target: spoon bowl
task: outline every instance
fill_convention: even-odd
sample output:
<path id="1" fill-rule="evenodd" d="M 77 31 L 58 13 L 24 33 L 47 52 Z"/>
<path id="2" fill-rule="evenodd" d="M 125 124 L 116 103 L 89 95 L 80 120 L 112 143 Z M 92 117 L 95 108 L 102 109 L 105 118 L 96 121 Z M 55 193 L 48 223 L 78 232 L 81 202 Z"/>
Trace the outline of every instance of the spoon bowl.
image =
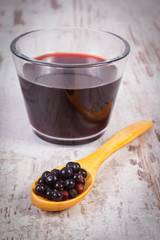
<path id="1" fill-rule="evenodd" d="M 76 204 L 83 199 L 90 190 L 92 187 L 94 182 L 92 178 L 92 176 L 88 171 L 88 169 L 85 170 L 87 170 L 87 174 L 86 183 L 84 187 L 84 191 L 75 198 L 66 200 L 64 201 L 57 202 L 53 201 L 51 201 L 35 194 L 34 190 L 38 181 L 38 180 L 34 182 L 33 186 L 32 184 L 31 194 L 31 198 L 34 205 L 43 210 L 50 211 L 59 211 L 67 209 L 71 207 Z M 65 166 L 64 165 L 59 168 L 56 169 L 60 169 Z M 83 165 L 81 165 L 82 167 L 83 169 Z"/>
<path id="2" fill-rule="evenodd" d="M 125 128 L 116 134 L 105 143 L 97 150 L 93 153 L 88 156 L 77 161 L 81 166 L 81 168 L 84 168 L 87 172 L 87 178 L 85 179 L 86 183 L 84 187 L 84 191 L 75 198 L 66 200 L 64 201 L 57 202 L 48 200 L 40 196 L 36 195 L 34 190 L 36 185 L 38 181 L 38 178 L 33 184 L 31 190 L 31 199 L 34 205 L 43 210 L 50 211 L 59 211 L 67 209 L 73 206 L 83 199 L 91 189 L 93 185 L 95 180 L 96 174 L 101 164 L 112 154 L 116 151 L 132 141 L 144 133 L 148 130 L 154 125 L 151 121 L 142 121 L 133 124 Z M 62 165 L 64 166 L 57 167 L 57 169 L 61 169 L 66 165 Z"/>

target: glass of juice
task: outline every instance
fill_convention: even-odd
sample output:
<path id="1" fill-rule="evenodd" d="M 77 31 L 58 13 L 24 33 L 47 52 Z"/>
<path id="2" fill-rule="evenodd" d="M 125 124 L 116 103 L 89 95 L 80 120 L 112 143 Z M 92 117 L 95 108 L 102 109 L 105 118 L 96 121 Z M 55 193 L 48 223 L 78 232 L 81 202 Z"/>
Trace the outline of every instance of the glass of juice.
<path id="1" fill-rule="evenodd" d="M 119 36 L 109 32 L 83 28 L 56 28 L 48 30 L 38 30 L 25 33 L 19 36 L 13 40 L 10 47 L 12 52 L 15 65 L 26 107 L 30 123 L 35 134 L 42 139 L 53 143 L 70 145 L 87 143 L 97 139 L 104 133 L 109 121 L 125 68 L 128 54 L 130 50 L 130 46 L 126 40 Z"/>

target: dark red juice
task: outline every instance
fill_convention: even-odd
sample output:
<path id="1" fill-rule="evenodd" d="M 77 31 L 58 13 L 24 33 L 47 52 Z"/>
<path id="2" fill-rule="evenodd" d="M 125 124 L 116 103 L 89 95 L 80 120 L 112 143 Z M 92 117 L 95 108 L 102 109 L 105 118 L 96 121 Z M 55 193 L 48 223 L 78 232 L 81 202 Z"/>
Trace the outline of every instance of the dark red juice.
<path id="1" fill-rule="evenodd" d="M 108 123 L 118 90 L 119 89 L 120 79 L 117 79 L 117 68 L 113 65 L 107 65 L 82 68 L 70 68 L 48 67 L 35 64 L 26 63 L 23 68 L 23 78 L 19 76 L 21 86 L 30 122 L 36 134 L 45 140 L 57 143 L 73 144 L 89 142 L 92 140 L 97 139 L 103 132 Z M 42 61 L 53 63 L 75 64 L 88 63 L 95 63 L 105 60 L 91 55 L 79 54 L 63 53 L 61 54 L 50 54 L 41 56 L 36 58 Z"/>

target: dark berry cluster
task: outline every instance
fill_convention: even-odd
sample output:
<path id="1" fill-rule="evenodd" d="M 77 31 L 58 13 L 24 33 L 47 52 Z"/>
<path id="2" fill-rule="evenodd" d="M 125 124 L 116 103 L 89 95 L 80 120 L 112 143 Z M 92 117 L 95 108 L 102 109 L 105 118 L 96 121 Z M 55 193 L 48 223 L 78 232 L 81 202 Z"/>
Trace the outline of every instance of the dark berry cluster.
<path id="1" fill-rule="evenodd" d="M 53 201 L 61 201 L 77 197 L 82 191 L 83 193 L 85 183 L 85 179 L 87 176 L 87 172 L 85 169 L 81 168 L 80 164 L 75 162 L 68 162 L 65 167 L 64 166 L 61 170 L 55 169 L 51 171 L 45 171 L 42 175 L 38 180 L 38 182 L 35 188 L 35 192 L 36 194 Z"/>

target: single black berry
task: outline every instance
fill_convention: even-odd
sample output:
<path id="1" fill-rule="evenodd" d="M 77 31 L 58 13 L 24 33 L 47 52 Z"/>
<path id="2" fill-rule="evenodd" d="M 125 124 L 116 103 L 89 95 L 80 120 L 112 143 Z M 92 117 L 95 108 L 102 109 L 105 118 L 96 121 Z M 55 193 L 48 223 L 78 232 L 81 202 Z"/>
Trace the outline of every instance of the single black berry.
<path id="1" fill-rule="evenodd" d="M 79 163 L 77 162 L 76 161 L 77 171 L 81 168 L 81 167 Z"/>
<path id="2" fill-rule="evenodd" d="M 72 179 L 66 179 L 64 183 L 64 188 L 66 189 L 70 189 L 74 187 L 75 185 L 75 181 Z"/>
<path id="3" fill-rule="evenodd" d="M 76 189 L 73 188 L 69 190 L 69 196 L 70 198 L 74 198 L 78 196 L 78 193 Z"/>
<path id="4" fill-rule="evenodd" d="M 71 168 L 73 171 L 73 173 L 77 172 L 79 170 L 80 166 L 78 163 L 74 162 L 68 162 L 66 165 L 67 168 Z"/>
<path id="5" fill-rule="evenodd" d="M 51 172 L 52 174 L 57 176 L 58 178 L 59 176 L 60 170 L 56 169 L 53 169 Z"/>
<path id="6" fill-rule="evenodd" d="M 45 189 L 44 185 L 40 184 L 37 184 L 35 188 L 35 192 L 36 194 L 41 196 L 45 193 Z"/>
<path id="7" fill-rule="evenodd" d="M 59 181 L 55 183 L 54 188 L 55 189 L 61 191 L 64 189 L 64 184 L 61 182 Z"/>
<path id="8" fill-rule="evenodd" d="M 42 178 L 46 178 L 49 173 L 50 175 L 50 172 L 49 171 L 45 171 L 44 173 L 43 171 Z"/>
<path id="9" fill-rule="evenodd" d="M 77 182 L 79 183 L 84 179 L 82 174 L 80 173 L 76 173 L 73 175 L 73 179 Z"/>
<path id="10" fill-rule="evenodd" d="M 82 179 L 82 181 L 80 183 L 83 185 L 85 185 L 85 179 Z"/>
<path id="11" fill-rule="evenodd" d="M 73 172 L 72 168 L 65 167 L 61 169 L 60 172 L 60 176 L 62 179 L 66 179 L 72 176 Z"/>
<path id="12" fill-rule="evenodd" d="M 38 179 L 38 183 L 41 184 L 45 184 L 46 182 L 45 183 L 45 178 L 42 177 Z"/>
<path id="13" fill-rule="evenodd" d="M 81 168 L 80 168 L 78 172 L 82 174 L 83 178 L 86 178 L 87 176 L 87 171 L 85 169 Z"/>
<path id="14" fill-rule="evenodd" d="M 45 197 L 49 200 L 52 200 L 52 197 L 51 192 L 54 191 L 48 188 L 45 193 Z"/>
<path id="15" fill-rule="evenodd" d="M 58 177 L 57 176 L 52 174 L 51 172 L 50 175 L 49 173 L 45 179 L 46 182 L 48 186 L 53 187 L 54 186 L 54 182 L 55 184 L 58 180 Z"/>
<path id="16" fill-rule="evenodd" d="M 52 190 L 51 195 L 52 200 L 57 201 L 61 201 L 63 197 L 62 193 L 59 191 L 53 191 Z"/>

